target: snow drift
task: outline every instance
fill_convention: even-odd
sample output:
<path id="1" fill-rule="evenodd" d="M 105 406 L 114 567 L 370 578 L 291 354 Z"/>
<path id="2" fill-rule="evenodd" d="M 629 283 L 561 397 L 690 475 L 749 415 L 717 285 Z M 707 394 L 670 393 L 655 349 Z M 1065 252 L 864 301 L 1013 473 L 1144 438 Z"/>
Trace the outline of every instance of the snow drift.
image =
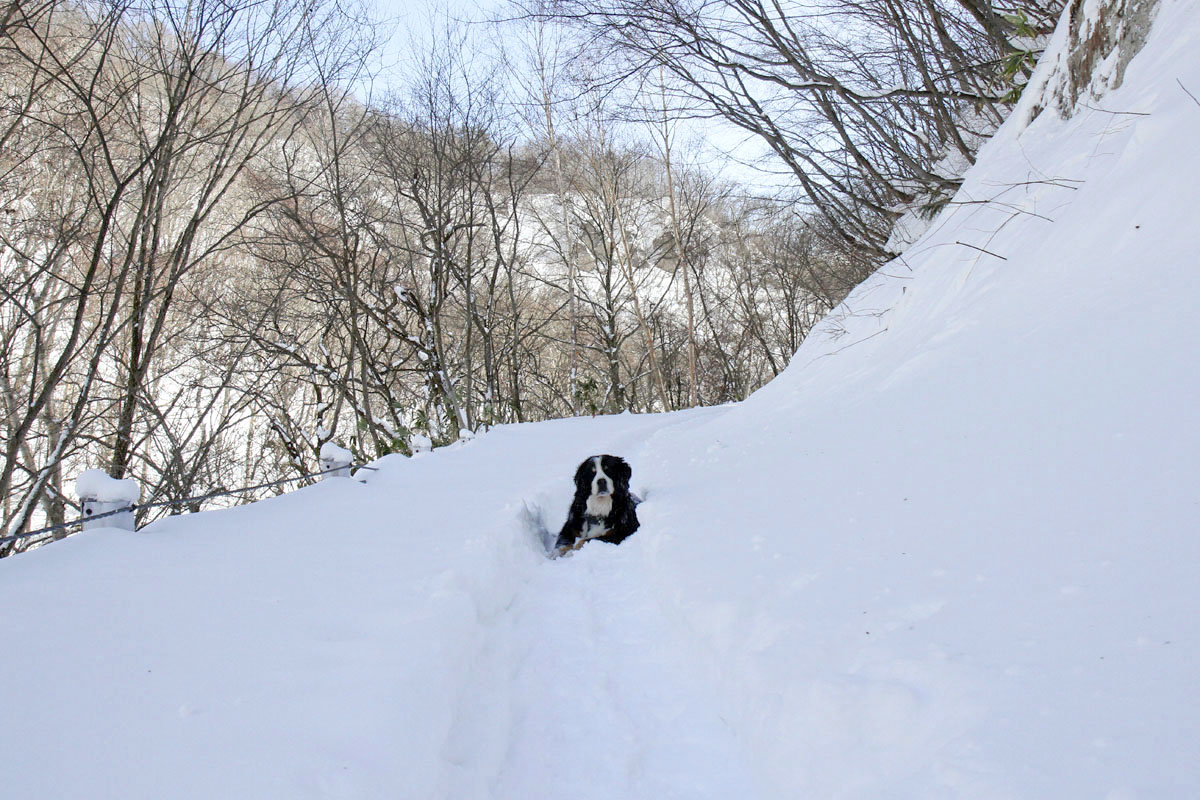
<path id="1" fill-rule="evenodd" d="M 1068 121 L 1047 110 L 1026 126 L 1056 58 L 1046 58 L 1019 111 L 985 148 L 952 206 L 910 250 L 859 288 L 806 342 L 785 374 L 741 405 L 655 416 L 568 420 L 504 428 L 412 459 L 389 457 L 363 482 L 340 478 L 254 506 L 163 520 L 138 533 L 96 530 L 0 564 L 7 613 L 0 630 L 13 684 L 0 708 L 0 729 L 11 746 L 2 792 L 9 797 L 816 798 L 1107 798 L 1200 796 L 1198 595 L 1200 398 L 1200 275 L 1193 238 L 1199 205 L 1200 16 L 1187 0 L 1164 0 L 1142 52 L 1128 63 L 1120 88 L 1078 107 Z M 544 559 L 536 530 L 561 525 L 578 461 L 607 451 L 632 463 L 642 529 L 619 548 L 594 543 L 563 562 Z M 1069 45 L 1064 25 L 1050 55 Z"/>

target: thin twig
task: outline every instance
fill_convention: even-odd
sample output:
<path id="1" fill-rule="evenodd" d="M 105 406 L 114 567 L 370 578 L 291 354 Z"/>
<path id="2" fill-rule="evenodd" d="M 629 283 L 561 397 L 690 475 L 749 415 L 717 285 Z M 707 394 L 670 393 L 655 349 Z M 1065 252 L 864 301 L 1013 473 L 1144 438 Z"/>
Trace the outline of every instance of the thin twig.
<path id="1" fill-rule="evenodd" d="M 812 363 L 819 359 L 831 356 L 836 355 L 851 347 L 858 345 L 885 333 L 890 329 L 884 328 L 863 338 L 847 344 L 835 350 L 823 354 L 813 359 Z"/>
<path id="2" fill-rule="evenodd" d="M 1177 82 L 1186 94 L 1200 107 L 1200 100 L 1190 91 L 1184 85 L 1181 80 L 1177 78 Z"/>
<path id="3" fill-rule="evenodd" d="M 1151 116 L 1150 112 L 1117 111 L 1110 110 L 1092 106 L 1086 103 L 1080 103 L 1081 106 L 1090 110 L 1096 111 L 1113 115 L 1124 115 L 1147 116 Z"/>
<path id="4" fill-rule="evenodd" d="M 971 244 L 959 241 L 955 241 L 954 244 L 968 247 L 995 257 L 999 259 L 1007 261 L 1007 258 L 991 251 Z"/>

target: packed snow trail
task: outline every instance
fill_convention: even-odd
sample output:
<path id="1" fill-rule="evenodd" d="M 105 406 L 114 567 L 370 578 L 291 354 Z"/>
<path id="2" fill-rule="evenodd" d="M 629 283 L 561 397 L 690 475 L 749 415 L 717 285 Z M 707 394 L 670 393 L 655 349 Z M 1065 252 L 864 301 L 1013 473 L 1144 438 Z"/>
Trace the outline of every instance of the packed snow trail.
<path id="1" fill-rule="evenodd" d="M 759 797 L 736 736 L 723 719 L 677 646 L 665 616 L 648 593 L 636 553 L 602 543 L 551 569 L 539 569 L 484 637 L 458 702 L 445 753 L 452 770 L 443 796 L 459 798 L 525 797 L 624 798 L 700 798 Z"/>
<path id="2" fill-rule="evenodd" d="M 386 458 L 365 486 L 342 478 L 250 507 L 166 520 L 139 534 L 100 530 L 21 557 L 22 569 L 5 571 L 5 594 L 24 610 L 4 623 L 24 665 L 51 693 L 18 693 L 0 708 L 0 729 L 20 732 L 23 741 L 57 743 L 25 754 L 20 796 L 69 796 L 86 783 L 88 797 L 378 797 L 517 797 L 537 786 L 560 785 L 563 797 L 646 796 L 718 796 L 751 785 L 736 754 L 665 634 L 663 617 L 643 591 L 624 551 L 608 546 L 551 563 L 520 521 L 523 505 L 545 501 L 547 519 L 566 515 L 576 463 L 594 451 L 634 447 L 650 430 L 721 412 L 703 410 L 673 417 L 624 417 L 497 429 L 476 443 L 412 459 Z M 53 611 L 65 591 L 70 613 Z M 698 780 L 712 789 L 686 790 Z"/>
<path id="3" fill-rule="evenodd" d="M 662 608 L 646 587 L 644 558 L 639 547 L 592 543 L 570 557 L 553 562 L 545 558 L 540 537 L 525 524 L 524 506 L 532 502 L 555 530 L 564 518 L 573 488 L 570 478 L 579 460 L 600 452 L 639 452 L 648 430 L 659 431 L 725 413 L 719 408 L 669 417 L 621 417 L 589 422 L 584 442 L 563 432 L 582 429 L 578 421 L 489 433 L 486 453 L 462 451 L 474 476 L 489 476 L 479 497 L 474 482 L 462 488 L 480 504 L 494 493 L 492 510 L 472 509 L 473 519 L 486 521 L 478 536 L 468 538 L 466 548 L 483 548 L 471 572 L 471 553 L 460 556 L 461 568 L 438 575 L 431 586 L 434 603 L 444 596 L 474 620 L 475 636 L 456 657 L 455 687 L 446 732 L 438 753 L 442 771 L 433 796 L 460 798 L 522 797 L 625 798 L 758 797 L 734 734 L 711 705 L 711 687 L 700 684 Z M 435 493 L 416 492 L 401 483 L 405 514 L 435 518 L 448 514 Z M 458 452 L 427 459 L 422 480 L 434 484 L 443 480 L 461 482 L 462 467 L 453 463 Z M 656 490 L 635 470 L 633 485 L 652 498 Z M 513 470 L 513 453 L 536 453 L 540 458 L 516 459 L 522 468 Z M 540 482 L 545 491 L 528 491 Z"/>

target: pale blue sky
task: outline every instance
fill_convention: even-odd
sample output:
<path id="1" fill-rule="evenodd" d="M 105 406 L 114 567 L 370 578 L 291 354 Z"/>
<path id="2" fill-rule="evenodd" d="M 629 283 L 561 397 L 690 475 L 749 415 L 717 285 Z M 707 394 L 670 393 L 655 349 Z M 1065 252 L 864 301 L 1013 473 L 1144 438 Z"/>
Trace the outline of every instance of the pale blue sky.
<path id="1" fill-rule="evenodd" d="M 390 37 L 380 50 L 381 63 L 373 88 L 378 93 L 403 89 L 414 65 L 414 50 L 421 51 L 428 47 L 436 29 L 448 14 L 454 19 L 479 22 L 508 13 L 510 8 L 509 0 L 367 0 L 374 3 L 378 17 L 389 20 Z M 709 169 L 731 176 L 738 176 L 744 182 L 761 186 L 777 183 L 781 178 L 767 176 L 729 157 L 727 153 L 737 153 L 740 159 L 752 160 L 763 148 L 757 140 L 748 140 L 745 133 L 717 120 L 707 120 L 702 122 L 682 123 L 680 141 L 701 139 L 707 142 L 706 153 L 698 156 Z M 495 31 L 484 31 L 481 26 L 480 35 L 495 36 Z"/>
<path id="2" fill-rule="evenodd" d="M 505 0 L 372 0 L 378 16 L 388 22 L 392 34 L 383 46 L 381 56 L 386 68 L 397 67 L 402 68 L 410 63 L 414 47 L 427 46 L 436 25 L 448 15 L 453 18 L 471 21 L 480 21 L 500 11 L 505 5 Z M 395 84 L 384 74 L 380 78 L 384 84 Z"/>

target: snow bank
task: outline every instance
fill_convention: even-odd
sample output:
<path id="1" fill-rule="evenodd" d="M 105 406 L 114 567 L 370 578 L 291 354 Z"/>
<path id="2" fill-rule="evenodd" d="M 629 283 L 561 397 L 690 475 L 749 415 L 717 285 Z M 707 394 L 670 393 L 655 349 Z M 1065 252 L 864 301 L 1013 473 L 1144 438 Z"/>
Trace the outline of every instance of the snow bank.
<path id="1" fill-rule="evenodd" d="M 81 499 L 91 499 L 111 503 L 126 503 L 132 505 L 140 499 L 141 491 L 140 485 L 133 479 L 113 479 L 102 469 L 84 470 L 76 479 L 76 496 Z"/>

